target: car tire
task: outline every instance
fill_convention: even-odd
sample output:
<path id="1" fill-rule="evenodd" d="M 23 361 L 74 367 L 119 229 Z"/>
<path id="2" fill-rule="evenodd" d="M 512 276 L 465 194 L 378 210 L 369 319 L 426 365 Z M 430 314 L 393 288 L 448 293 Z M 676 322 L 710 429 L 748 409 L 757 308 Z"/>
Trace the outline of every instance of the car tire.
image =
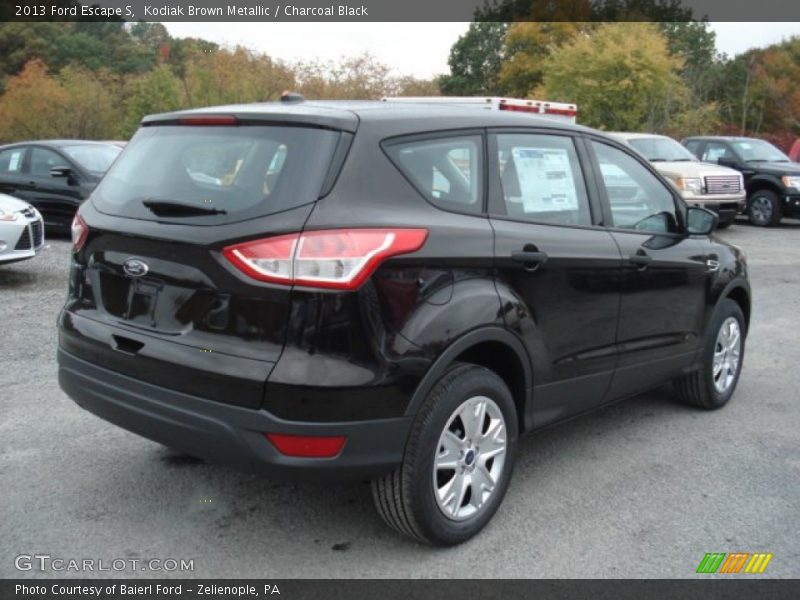
<path id="1" fill-rule="evenodd" d="M 503 499 L 512 473 L 518 438 L 518 421 L 514 400 L 505 382 L 491 370 L 477 365 L 457 363 L 448 369 L 431 390 L 414 419 L 401 466 L 391 473 L 372 482 L 373 499 L 380 516 L 393 529 L 417 541 L 442 546 L 454 545 L 465 541 L 479 532 L 493 516 Z M 458 500 L 455 491 L 465 490 Z"/>
<path id="2" fill-rule="evenodd" d="M 729 228 L 733 223 L 733 221 L 728 221 L 726 222 L 722 222 L 718 223 L 716 229 L 721 230 L 723 230 Z"/>
<path id="3" fill-rule="evenodd" d="M 728 298 L 722 300 L 716 310 L 708 328 L 699 366 L 696 370 L 673 381 L 673 385 L 679 399 L 685 404 L 707 410 L 719 409 L 727 404 L 734 392 L 741 372 L 745 349 L 746 327 L 743 313 L 739 305 Z M 731 341 L 734 331 L 737 335 L 737 343 Z"/>
<path id="4" fill-rule="evenodd" d="M 781 221 L 782 215 L 782 208 L 781 201 L 777 194 L 770 190 L 765 189 L 754 192 L 749 201 L 747 210 L 749 219 L 752 224 L 758 226 L 771 227 L 776 225 Z"/>

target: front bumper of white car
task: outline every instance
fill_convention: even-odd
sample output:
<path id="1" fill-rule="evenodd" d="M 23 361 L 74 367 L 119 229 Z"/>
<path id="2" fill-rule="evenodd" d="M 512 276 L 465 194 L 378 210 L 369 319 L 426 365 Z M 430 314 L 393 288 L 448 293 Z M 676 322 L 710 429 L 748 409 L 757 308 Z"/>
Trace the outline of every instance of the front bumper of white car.
<path id="1" fill-rule="evenodd" d="M 35 208 L 31 207 L 17 213 L 17 218 L 12 221 L 0 221 L 0 264 L 18 261 L 34 257 L 45 245 L 44 226 L 42 216 Z"/>

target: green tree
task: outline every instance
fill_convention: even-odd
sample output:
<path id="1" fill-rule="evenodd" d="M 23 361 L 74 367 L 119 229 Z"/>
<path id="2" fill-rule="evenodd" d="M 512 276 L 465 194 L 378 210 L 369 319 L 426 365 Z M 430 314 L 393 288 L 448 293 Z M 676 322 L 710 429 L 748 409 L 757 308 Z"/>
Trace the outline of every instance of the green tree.
<path id="1" fill-rule="evenodd" d="M 615 23 L 601 25 L 592 36 L 578 36 L 544 62 L 543 84 L 536 93 L 551 100 L 577 103 L 581 122 L 591 126 L 619 130 L 663 130 L 679 115 L 687 110 L 689 103 L 689 91 L 679 74 L 684 65 L 682 60 L 669 54 L 665 37 L 655 25 L 647 23 Z"/>
<path id="2" fill-rule="evenodd" d="M 60 120 L 63 124 L 60 128 L 60 136 L 78 139 L 114 139 L 121 133 L 119 126 L 118 101 L 112 92 L 115 88 L 112 75 L 106 70 L 91 71 L 70 66 L 61 70 L 58 78 L 64 93 L 64 100 L 60 106 Z"/>
<path id="3" fill-rule="evenodd" d="M 150 114 L 173 111 L 183 107 L 180 81 L 166 65 L 160 65 L 146 74 L 139 77 L 132 83 L 130 95 L 127 99 L 126 106 L 127 118 L 122 133 L 128 137 L 135 131 L 143 117 Z"/>
<path id="4" fill-rule="evenodd" d="M 562 46 L 579 34 L 591 32 L 596 25 L 586 22 L 522 22 L 511 25 L 506 36 L 505 61 L 502 65 L 499 77 L 500 88 L 510 96 L 527 97 L 542 83 L 544 65 L 547 58 Z"/>
<path id="5" fill-rule="evenodd" d="M 498 78 L 504 57 L 504 42 L 508 24 L 499 22 L 478 22 L 470 24 L 468 31 L 457 40 L 451 49 L 449 58 L 450 74 L 440 77 L 439 85 L 443 95 L 495 95 L 501 93 Z"/>

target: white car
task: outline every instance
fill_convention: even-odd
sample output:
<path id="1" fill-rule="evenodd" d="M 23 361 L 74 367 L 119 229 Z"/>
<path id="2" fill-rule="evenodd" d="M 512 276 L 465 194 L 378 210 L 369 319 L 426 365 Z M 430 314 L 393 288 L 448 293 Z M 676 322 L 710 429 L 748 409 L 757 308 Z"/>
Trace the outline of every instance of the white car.
<path id="1" fill-rule="evenodd" d="M 0 194 L 0 264 L 5 264 L 34 257 L 44 246 L 44 228 L 41 214 L 30 204 L 11 196 Z"/>

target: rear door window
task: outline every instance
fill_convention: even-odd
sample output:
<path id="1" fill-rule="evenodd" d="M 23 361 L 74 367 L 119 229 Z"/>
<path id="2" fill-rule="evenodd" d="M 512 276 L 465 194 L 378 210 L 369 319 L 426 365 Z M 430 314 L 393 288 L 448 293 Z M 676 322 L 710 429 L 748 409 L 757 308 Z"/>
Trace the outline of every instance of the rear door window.
<path id="1" fill-rule="evenodd" d="M 407 177 L 418 191 L 435 206 L 447 210 L 478 214 L 483 210 L 483 192 L 482 173 L 483 169 L 482 138 L 478 135 L 459 136 L 417 140 L 406 142 L 390 142 L 384 146 L 388 155 L 397 168 Z"/>
<path id="2" fill-rule="evenodd" d="M 567 225 L 591 225 L 591 216 L 586 189 L 573 140 L 569 137 L 543 134 L 500 134 L 496 136 L 497 142 L 497 160 L 506 216 L 534 222 Z"/>
<path id="3" fill-rule="evenodd" d="M 14 174 L 22 173 L 23 161 L 26 149 L 23 147 L 16 147 L 0 152 L 0 172 Z"/>
<path id="4" fill-rule="evenodd" d="M 340 134 L 330 130 L 285 126 L 151 126 L 140 129 L 111 168 L 93 195 L 93 202 L 100 212 L 140 219 L 205 224 L 235 222 L 278 212 L 311 202 L 318 198 Z"/>

